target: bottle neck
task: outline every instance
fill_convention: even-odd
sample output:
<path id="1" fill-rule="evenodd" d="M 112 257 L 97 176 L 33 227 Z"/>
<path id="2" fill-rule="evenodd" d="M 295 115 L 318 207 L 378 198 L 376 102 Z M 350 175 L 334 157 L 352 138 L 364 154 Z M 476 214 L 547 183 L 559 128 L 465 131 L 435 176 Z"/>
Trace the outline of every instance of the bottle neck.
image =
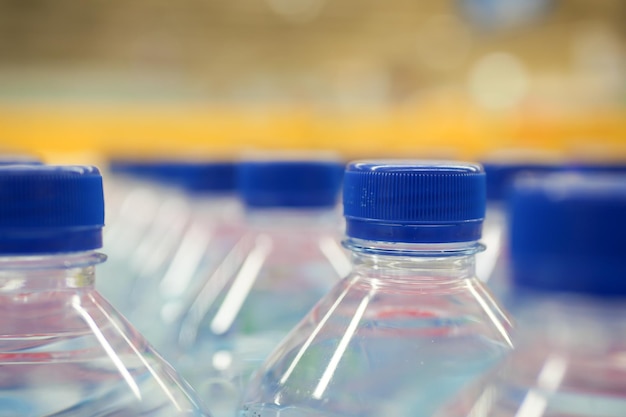
<path id="1" fill-rule="evenodd" d="M 0 296 L 8 296 L 30 292 L 61 291 L 65 289 L 93 288 L 95 283 L 95 265 L 105 261 L 105 255 L 92 251 L 68 253 L 50 255 L 26 256 L 0 256 Z"/>
<path id="2" fill-rule="evenodd" d="M 476 241 L 457 243 L 417 244 L 380 242 L 351 238 L 344 241 L 344 246 L 352 252 L 353 269 L 355 273 L 365 276 L 387 277 L 412 281 L 445 282 L 457 281 L 475 277 L 475 254 L 483 250 L 484 246 Z"/>

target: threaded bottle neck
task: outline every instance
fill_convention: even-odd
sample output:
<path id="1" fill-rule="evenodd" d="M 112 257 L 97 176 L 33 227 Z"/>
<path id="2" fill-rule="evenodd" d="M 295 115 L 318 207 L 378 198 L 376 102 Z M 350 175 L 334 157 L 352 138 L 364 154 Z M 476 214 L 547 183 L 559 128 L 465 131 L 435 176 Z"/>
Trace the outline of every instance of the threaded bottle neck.
<path id="1" fill-rule="evenodd" d="M 92 251 L 80 252 L 50 255 L 32 256 L 6 256 L 0 257 L 0 295 L 8 296 L 14 293 L 24 294 L 29 292 L 52 291 L 60 291 L 64 289 L 93 288 L 95 283 L 95 266 L 107 260 L 105 255 Z"/>
<path id="2" fill-rule="evenodd" d="M 446 281 L 453 281 L 475 277 L 475 254 L 483 250 L 484 246 L 476 241 L 459 243 L 435 244 L 418 244 L 392 243 L 355 239 L 348 239 L 343 242 L 345 247 L 352 251 L 353 269 L 358 273 L 381 276 L 404 277 L 409 280 L 418 281 L 424 279 L 430 281 L 440 279 Z"/>

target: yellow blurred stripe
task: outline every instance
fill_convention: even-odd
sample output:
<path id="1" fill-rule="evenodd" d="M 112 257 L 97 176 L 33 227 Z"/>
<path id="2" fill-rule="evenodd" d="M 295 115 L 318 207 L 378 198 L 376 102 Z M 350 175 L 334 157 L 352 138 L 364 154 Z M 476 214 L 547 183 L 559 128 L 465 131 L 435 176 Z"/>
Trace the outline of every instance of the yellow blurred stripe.
<path id="1" fill-rule="evenodd" d="M 622 148 L 626 142 L 626 109 L 613 109 L 582 113 L 545 113 L 517 111 L 504 114 L 492 114 L 458 103 L 446 105 L 415 108 L 408 107 L 374 111 L 337 112 L 306 107 L 290 108 L 269 105 L 265 108 L 220 107 L 194 104 L 144 105 L 108 105 L 93 103 L 71 104 L 5 104 L 0 104 L 0 142 L 2 147 L 32 151 L 58 160 L 62 154 L 139 154 L 147 156 L 233 154 L 246 149 L 334 149 L 348 156 L 410 156 L 475 158 L 491 150 L 504 147 L 541 148 L 566 152 L 587 139 L 597 147 Z"/>

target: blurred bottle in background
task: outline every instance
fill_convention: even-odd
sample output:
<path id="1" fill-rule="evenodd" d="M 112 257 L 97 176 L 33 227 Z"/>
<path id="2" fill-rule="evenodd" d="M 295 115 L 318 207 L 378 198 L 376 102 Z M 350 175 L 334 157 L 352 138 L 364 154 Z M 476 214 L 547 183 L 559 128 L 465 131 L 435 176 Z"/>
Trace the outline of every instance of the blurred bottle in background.
<path id="1" fill-rule="evenodd" d="M 543 160 L 540 156 L 542 152 L 533 152 L 534 156 L 528 154 L 515 157 L 511 155 L 497 159 L 491 159 L 483 162 L 487 178 L 487 207 L 483 231 L 483 240 L 487 250 L 477 255 L 477 276 L 488 285 L 498 298 L 506 298 L 510 285 L 507 275 L 507 268 L 509 255 L 507 223 L 509 215 L 506 202 L 514 180 L 518 177 L 558 171 L 564 169 L 564 162 L 551 159 L 545 159 L 547 155 L 543 155 Z"/>
<path id="2" fill-rule="evenodd" d="M 102 228 L 104 224 L 104 209 L 102 179 L 96 168 L 80 166 L 13 165 L 0 167 L 0 310 L 0 336 L 2 377 L 0 383 L 0 414 L 29 417 L 72 415 L 89 416 L 101 415 L 138 416 L 208 416 L 192 390 L 146 341 L 95 289 L 95 266 L 103 262 L 106 257 L 94 251 L 102 246 Z"/>
<path id="3" fill-rule="evenodd" d="M 133 299 L 133 288 L 138 277 L 165 265 L 177 248 L 190 215 L 191 208 L 185 194 L 179 187 L 177 174 L 167 161 L 141 159 L 133 160 L 113 160 L 109 167 L 111 184 L 105 190 L 112 203 L 107 205 L 107 215 L 111 215 L 104 233 L 104 244 L 110 259 L 102 268 L 102 275 L 107 278 L 98 284 L 98 288 L 121 313 L 128 315 L 140 300 Z"/>
<path id="4" fill-rule="evenodd" d="M 624 237 L 626 233 L 626 176 L 555 174 L 547 177 L 526 178 L 517 182 L 511 198 L 511 274 L 516 288 L 518 328 L 515 351 L 492 376 L 470 388 L 440 413 L 440 417 L 484 416 L 583 417 L 622 417 L 626 408 L 626 372 L 622 362 L 626 351 L 626 265 Z"/>
<path id="5" fill-rule="evenodd" d="M 485 175 L 479 164 L 390 161 L 383 163 L 358 162 L 349 164 L 345 174 L 343 197 L 347 231 L 346 247 L 352 251 L 352 272 L 329 291 L 272 353 L 255 375 L 247 390 L 241 411 L 242 417 L 263 416 L 430 417 L 434 410 L 464 385 L 488 370 L 511 348 L 509 319 L 474 274 L 475 254 L 483 248 L 479 242 L 485 209 Z"/>
<path id="6" fill-rule="evenodd" d="M 214 271 L 204 278 L 203 286 L 187 306 L 178 329 L 178 353 L 175 362 L 202 396 L 217 405 L 214 409 L 218 416 L 233 416 L 241 393 L 251 373 L 284 336 L 347 270 L 349 261 L 339 243 L 341 235 L 337 203 L 344 165 L 333 159 L 293 160 L 261 160 L 240 161 L 237 170 L 238 188 L 245 210 L 245 233 Z"/>
<path id="7" fill-rule="evenodd" d="M 243 235 L 243 223 L 241 205 L 235 191 L 235 163 L 231 161 L 169 161 L 167 165 L 170 182 L 178 184 L 184 192 L 190 211 L 178 214 L 189 218 L 182 219 L 185 225 L 183 233 L 169 233 L 161 237 L 161 246 L 175 249 L 164 252 L 161 261 L 146 265 L 139 273 L 130 290 L 131 298 L 136 301 L 129 308 L 128 317 L 157 348 L 167 356 L 174 350 L 177 340 L 173 326 L 179 322 L 187 303 L 196 296 L 205 282 Z"/>

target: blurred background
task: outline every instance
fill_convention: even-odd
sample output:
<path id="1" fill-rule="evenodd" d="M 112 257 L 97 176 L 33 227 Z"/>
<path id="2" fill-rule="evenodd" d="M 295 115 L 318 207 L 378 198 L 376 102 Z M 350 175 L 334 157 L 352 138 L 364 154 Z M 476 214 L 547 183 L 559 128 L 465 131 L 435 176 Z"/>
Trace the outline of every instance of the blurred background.
<path id="1" fill-rule="evenodd" d="M 251 149 L 332 149 L 351 157 L 394 156 L 479 158 L 498 149 L 545 149 L 585 158 L 626 158 L 626 2 L 622 0 L 303 0 L 119 0 L 83 2 L 68 0 L 0 0 L 0 148 L 31 151 L 57 162 L 86 162 L 113 155 L 228 155 Z"/>

